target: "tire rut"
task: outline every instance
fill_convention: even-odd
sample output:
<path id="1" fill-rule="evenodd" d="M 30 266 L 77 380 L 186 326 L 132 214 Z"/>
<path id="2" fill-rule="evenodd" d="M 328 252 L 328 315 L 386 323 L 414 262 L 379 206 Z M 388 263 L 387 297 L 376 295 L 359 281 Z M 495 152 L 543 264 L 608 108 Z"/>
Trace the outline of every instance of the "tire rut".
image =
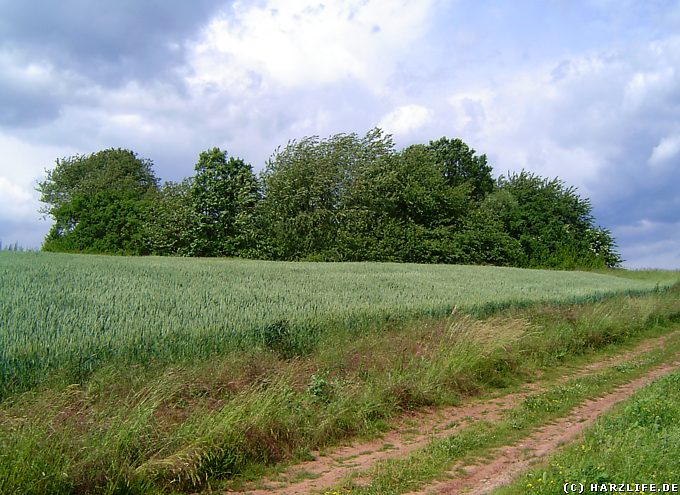
<path id="1" fill-rule="evenodd" d="M 533 464 L 547 457 L 563 444 L 571 442 L 578 438 L 585 428 L 591 425 L 602 415 L 614 406 L 628 398 L 640 388 L 680 367 L 680 360 L 669 364 L 664 364 L 653 369 L 645 375 L 621 386 L 604 396 L 587 400 L 571 411 L 568 415 L 537 429 L 517 443 L 493 450 L 489 453 L 490 461 L 473 464 L 458 463 L 449 473 L 455 479 L 431 484 L 419 491 L 411 492 L 407 495 L 451 494 L 466 493 L 485 494 L 510 483 Z"/>
<path id="2" fill-rule="evenodd" d="M 520 391 L 500 396 L 470 399 L 460 405 L 421 410 L 404 415 L 393 425 L 393 429 L 378 439 L 341 446 L 324 455 L 314 451 L 314 460 L 296 464 L 274 479 L 264 480 L 257 484 L 264 488 L 244 487 L 238 490 L 225 490 L 225 494 L 239 493 L 245 495 L 266 495 L 270 494 L 289 495 L 321 492 L 338 484 L 353 472 L 366 471 L 380 461 L 402 457 L 427 446 L 433 439 L 449 436 L 458 429 L 472 422 L 483 419 L 492 421 L 500 418 L 503 412 L 517 405 L 530 394 L 542 389 L 545 385 L 541 380 L 524 385 Z M 663 346 L 666 341 L 680 332 L 673 332 L 662 336 L 645 340 L 632 349 L 576 369 L 567 369 L 564 375 L 549 383 L 556 384 L 580 376 L 589 375 L 623 360 L 630 360 Z M 431 485 L 430 489 L 437 490 L 439 485 Z M 434 493 L 458 493 L 449 491 L 439 492 Z M 560 423 L 559 429 L 563 429 L 564 425 Z"/>

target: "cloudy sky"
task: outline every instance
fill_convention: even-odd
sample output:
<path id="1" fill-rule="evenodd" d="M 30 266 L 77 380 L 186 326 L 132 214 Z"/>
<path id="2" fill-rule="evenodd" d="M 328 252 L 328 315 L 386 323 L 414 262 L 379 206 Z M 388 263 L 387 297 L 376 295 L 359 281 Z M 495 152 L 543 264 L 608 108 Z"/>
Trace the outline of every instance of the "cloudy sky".
<path id="1" fill-rule="evenodd" d="M 136 0 L 0 0 L 0 241 L 38 248 L 51 223 L 41 218 L 35 185 L 57 158 L 113 147 L 129 148 L 154 161 L 157 175 L 168 181 L 191 175 L 199 152 L 216 145 L 246 159 L 258 171 L 277 146 L 303 136 L 366 131 L 378 125 L 393 135 L 399 147 L 444 136 L 459 137 L 489 158 L 496 175 L 526 169 L 551 178 L 557 176 L 592 200 L 598 223 L 613 230 L 628 267 L 680 268 L 680 2 L 659 0 L 343 0 L 308 2 L 300 0 L 226 1 Z"/>

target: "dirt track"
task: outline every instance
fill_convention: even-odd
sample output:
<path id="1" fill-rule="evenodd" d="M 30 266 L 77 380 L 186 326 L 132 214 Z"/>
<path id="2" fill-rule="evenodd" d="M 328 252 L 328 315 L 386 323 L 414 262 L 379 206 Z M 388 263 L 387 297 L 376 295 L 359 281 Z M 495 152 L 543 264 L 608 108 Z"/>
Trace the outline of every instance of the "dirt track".
<path id="1" fill-rule="evenodd" d="M 471 400 L 461 405 L 413 413 L 401 419 L 392 430 L 379 439 L 340 447 L 325 455 L 314 453 L 315 459 L 292 467 L 278 477 L 261 484 L 266 488 L 250 489 L 246 488 L 238 492 L 224 492 L 255 495 L 320 493 L 338 484 L 351 473 L 365 471 L 381 460 L 400 458 L 426 446 L 434 439 L 449 436 L 457 429 L 473 421 L 498 419 L 502 412 L 520 403 L 527 395 L 543 388 L 544 384 L 539 381 L 525 386 L 521 391 L 490 399 Z M 518 443 L 494 450 L 484 463 L 466 466 L 458 463 L 450 473 L 456 473 L 455 479 L 433 483 L 417 493 L 486 493 L 511 481 L 533 462 L 549 454 L 561 444 L 574 440 L 582 430 L 615 404 L 627 398 L 637 389 L 680 366 L 680 361 L 655 368 L 642 377 L 623 385 L 606 395 L 583 403 L 555 422 L 537 429 Z M 628 360 L 660 347 L 674 334 L 644 341 L 634 349 L 566 373 L 560 381 L 594 373 L 619 361 Z"/>
<path id="2" fill-rule="evenodd" d="M 490 454 L 491 459 L 484 463 L 455 466 L 455 479 L 429 485 L 426 489 L 409 494 L 445 494 L 468 493 L 483 494 L 510 483 L 517 476 L 526 470 L 534 462 L 546 457 L 561 445 L 576 439 L 584 429 L 613 406 L 629 397 L 638 389 L 680 367 L 680 360 L 675 362 L 657 367 L 642 377 L 617 388 L 612 392 L 599 398 L 586 401 L 571 411 L 569 415 L 536 430 L 517 444 L 493 450 Z M 460 474 L 459 468 L 464 469 L 464 474 Z"/>

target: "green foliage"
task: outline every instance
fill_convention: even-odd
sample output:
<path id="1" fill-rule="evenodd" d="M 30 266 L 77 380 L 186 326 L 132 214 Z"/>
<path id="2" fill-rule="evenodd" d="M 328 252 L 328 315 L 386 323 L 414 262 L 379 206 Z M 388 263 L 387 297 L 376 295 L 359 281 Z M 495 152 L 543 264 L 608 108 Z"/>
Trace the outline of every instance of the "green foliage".
<path id="1" fill-rule="evenodd" d="M 320 373 L 316 373 L 311 376 L 307 391 L 312 397 L 324 403 L 329 403 L 332 399 L 334 388 L 334 384 L 329 378 L 329 372 L 322 372 Z"/>
<path id="2" fill-rule="evenodd" d="M 465 218 L 463 225 L 460 231 L 453 234 L 452 237 L 459 250 L 459 256 L 456 262 L 467 264 L 486 264 L 500 266 L 519 266 L 523 264 L 524 255 L 521 244 L 504 230 L 502 222 L 491 212 L 483 206 L 471 210 Z"/>
<path id="3" fill-rule="evenodd" d="M 145 242 L 149 253 L 155 255 L 172 255 L 187 256 L 192 254 L 194 242 L 197 235 L 198 220 L 191 194 L 192 180 L 186 179 L 180 183 L 166 182 L 154 197 L 148 211 L 148 215 L 145 221 Z"/>
<path id="4" fill-rule="evenodd" d="M 457 226 L 470 205 L 467 187 L 451 188 L 442 176 L 435 161 L 435 155 L 423 145 L 413 145 L 393 155 L 392 160 L 381 162 L 383 183 L 376 183 L 370 191 L 374 209 L 384 211 L 389 217 L 427 228 L 441 226 Z M 375 193 L 384 195 L 376 198 Z"/>
<path id="5" fill-rule="evenodd" d="M 191 184 L 191 194 L 198 225 L 191 249 L 191 254 L 197 256 L 233 256 L 248 247 L 247 242 L 252 223 L 253 210 L 259 197 L 259 186 L 250 166 L 240 158 L 228 157 L 226 152 L 216 148 L 200 153 L 195 169 L 196 173 Z"/>
<path id="6" fill-rule="evenodd" d="M 361 139 L 355 134 L 339 134 L 326 139 L 320 139 L 315 136 L 292 142 L 271 157 L 262 178 L 264 197 L 259 210 L 262 230 L 266 238 L 263 256 L 274 259 L 297 260 L 305 259 L 330 260 L 344 260 L 343 248 L 336 243 L 345 236 L 355 220 L 356 196 L 363 194 L 362 178 L 366 169 L 390 156 L 393 146 L 391 139 L 375 129 Z M 370 212 L 358 212 L 361 219 L 374 220 Z"/>
<path id="7" fill-rule="evenodd" d="M 468 186 L 449 187 L 437 168 L 434 155 L 425 146 L 416 145 L 394 153 L 382 160 L 374 161 L 359 178 L 363 186 L 362 194 L 355 195 L 350 204 L 352 208 L 368 213 L 371 220 L 362 224 L 364 231 L 354 226 L 348 236 L 353 232 L 360 232 L 363 239 L 372 239 L 372 244 L 378 247 L 373 259 L 394 261 L 427 263 L 436 262 L 457 262 L 456 245 L 451 242 L 451 234 L 461 227 L 465 213 L 472 207 Z"/>
<path id="8" fill-rule="evenodd" d="M 470 193 L 471 187 L 466 181 L 453 186 L 445 177 L 433 151 L 422 145 L 411 146 L 400 152 L 395 151 L 391 139 L 376 128 L 361 139 L 355 135 L 337 135 L 325 140 L 314 137 L 291 143 L 273 156 L 263 177 L 264 195 L 260 210 L 264 229 L 270 237 L 268 257 L 275 259 L 300 260 L 434 262 L 459 262 L 459 249 L 452 236 L 463 224 L 466 213 L 474 207 Z"/>
<path id="9" fill-rule="evenodd" d="M 472 196 L 477 202 L 495 190 L 495 182 L 491 175 L 492 167 L 488 165 L 486 155 L 476 156 L 476 151 L 459 139 L 450 139 L 443 137 L 438 140 L 429 142 L 428 149 L 433 152 L 439 168 L 446 182 L 451 186 L 455 186 L 466 183 L 470 186 Z"/>
<path id="10" fill-rule="evenodd" d="M 336 135 L 324 140 L 314 137 L 291 143 L 272 157 L 263 177 L 264 197 L 259 209 L 260 251 L 254 255 L 281 260 L 374 261 L 486 264 L 570 269 L 618 266 L 620 260 L 610 231 L 594 226 L 590 203 L 557 179 L 549 180 L 524 172 L 501 178 L 496 187 L 485 155 L 480 156 L 459 139 L 442 138 L 427 145 L 414 145 L 396 152 L 391 139 L 376 128 L 361 139 L 355 135 Z"/>
<path id="11" fill-rule="evenodd" d="M 45 241 L 44 250 L 94 253 L 199 256 L 232 256 L 291 261 L 374 261 L 464 264 L 481 264 L 566 269 L 619 267 L 621 260 L 610 230 L 595 226 L 590 203 L 558 179 L 549 180 L 524 171 L 494 180 L 485 155 L 479 155 L 461 140 L 443 137 L 426 145 L 415 144 L 397 152 L 390 136 L 375 128 L 362 137 L 355 134 L 338 134 L 324 139 L 314 136 L 293 141 L 273 154 L 259 179 L 254 175 L 251 166 L 216 147 L 201 153 L 195 167 L 196 175 L 179 183 L 167 183 L 159 189 L 148 160 L 140 160 L 129 150 L 107 150 L 87 156 L 77 156 L 59 161 L 39 187 L 46 212 L 56 219 Z"/>
<path id="12" fill-rule="evenodd" d="M 499 187 L 514 199 L 506 202 L 507 211 L 502 213 L 508 234 L 519 241 L 524 253 L 526 266 L 559 268 L 566 269 L 611 267 L 618 266 L 621 260 L 615 248 L 613 239 L 608 231 L 594 226 L 591 206 L 589 200 L 581 198 L 573 187 L 568 187 L 558 178 L 549 180 L 525 171 L 499 178 Z"/>
<path id="13" fill-rule="evenodd" d="M 620 267 L 622 262 L 624 261 L 616 250 L 616 242 L 610 230 L 599 226 L 587 229 L 586 234 L 586 241 L 590 250 L 600 262 L 601 260 L 607 268 L 615 268 Z"/>
<path id="14" fill-rule="evenodd" d="M 148 160 L 139 158 L 130 150 L 110 149 L 87 155 L 78 155 L 58 160 L 54 169 L 47 171 L 47 178 L 37 186 L 44 206 L 40 211 L 52 216 L 55 222 L 46 239 L 43 248 L 48 251 L 84 252 L 118 254 L 143 254 L 145 250 L 143 236 L 144 223 L 151 196 L 157 190 L 157 180 L 152 170 L 152 163 Z"/>
<path id="15" fill-rule="evenodd" d="M 48 234 L 43 249 L 49 251 L 118 254 L 146 254 L 143 228 L 150 202 L 146 197 L 141 199 L 110 191 L 101 191 L 88 196 L 80 195 L 75 196 L 68 209 L 62 206 L 61 212 L 67 211 L 71 217 L 76 220 L 72 229 L 62 234 L 55 225 Z"/>

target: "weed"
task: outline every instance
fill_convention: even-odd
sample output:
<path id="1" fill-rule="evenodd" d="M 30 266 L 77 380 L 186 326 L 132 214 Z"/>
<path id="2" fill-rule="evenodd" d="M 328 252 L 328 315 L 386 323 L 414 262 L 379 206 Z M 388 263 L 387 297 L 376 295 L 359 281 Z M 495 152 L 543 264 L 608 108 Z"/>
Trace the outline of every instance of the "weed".
<path id="1" fill-rule="evenodd" d="M 328 372 L 324 372 L 320 373 L 312 374 L 307 391 L 311 396 L 320 401 L 328 404 L 332 399 L 334 388 L 333 383 L 329 380 L 329 376 Z"/>

